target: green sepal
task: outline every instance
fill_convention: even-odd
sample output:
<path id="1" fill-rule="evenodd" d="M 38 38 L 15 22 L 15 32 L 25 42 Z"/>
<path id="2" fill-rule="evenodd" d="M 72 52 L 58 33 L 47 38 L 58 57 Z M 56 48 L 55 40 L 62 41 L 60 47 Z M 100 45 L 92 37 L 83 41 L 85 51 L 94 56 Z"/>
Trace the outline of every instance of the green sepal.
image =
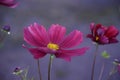
<path id="1" fill-rule="evenodd" d="M 54 57 L 54 55 L 50 55 L 51 59 L 55 58 Z"/>

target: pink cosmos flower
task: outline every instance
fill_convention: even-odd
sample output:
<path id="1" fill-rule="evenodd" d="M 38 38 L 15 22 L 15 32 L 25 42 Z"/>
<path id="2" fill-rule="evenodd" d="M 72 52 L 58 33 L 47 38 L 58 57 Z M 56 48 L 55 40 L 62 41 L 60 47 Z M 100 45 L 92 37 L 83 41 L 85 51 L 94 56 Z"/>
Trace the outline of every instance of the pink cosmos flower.
<path id="1" fill-rule="evenodd" d="M 58 58 L 61 58 L 65 60 L 70 61 L 72 56 L 78 56 L 84 54 L 88 48 L 88 47 L 73 49 L 74 47 L 79 45 L 82 41 L 83 40 L 82 33 L 80 31 L 76 30 L 72 31 L 71 33 L 66 36 L 65 37 L 66 29 L 66 28 L 60 25 L 56 24 L 56 25 L 54 24 L 50 27 L 48 31 L 47 31 L 45 27 L 36 23 L 33 23 L 35 24 L 29 26 L 29 27 L 24 28 L 24 40 L 29 44 L 35 47 L 33 48 L 29 48 L 24 45 L 24 47 L 28 49 L 34 57 L 36 59 L 42 58 L 43 57 L 47 54 L 52 54 Z"/>
<path id="2" fill-rule="evenodd" d="M 117 29 L 113 26 L 111 26 L 107 27 L 100 24 L 96 24 L 96 25 L 93 23 L 92 22 L 90 26 L 91 32 L 91 34 L 88 34 L 87 37 L 91 39 L 93 41 L 97 43 L 102 45 L 107 44 L 113 43 L 117 43 L 118 41 L 116 38 L 119 33 L 118 29 Z"/>
<path id="3" fill-rule="evenodd" d="M 0 5 L 3 5 L 11 8 L 15 8 L 16 7 L 18 3 L 15 2 L 15 0 L 0 0 Z"/>

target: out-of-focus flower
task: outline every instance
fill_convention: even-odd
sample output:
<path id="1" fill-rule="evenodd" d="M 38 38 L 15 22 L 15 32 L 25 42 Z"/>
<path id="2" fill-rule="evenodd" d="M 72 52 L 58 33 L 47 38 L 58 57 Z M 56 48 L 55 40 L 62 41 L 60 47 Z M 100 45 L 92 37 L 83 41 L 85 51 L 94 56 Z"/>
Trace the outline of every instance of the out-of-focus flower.
<path id="1" fill-rule="evenodd" d="M 0 5 L 3 5 L 11 8 L 15 8 L 18 4 L 19 3 L 15 2 L 15 0 L 0 0 Z"/>
<path id="2" fill-rule="evenodd" d="M 96 24 L 96 25 L 93 23 L 90 24 L 91 34 L 89 34 L 86 36 L 92 40 L 92 41 L 97 43 L 100 44 L 105 45 L 103 44 L 117 43 L 118 41 L 116 38 L 119 33 L 118 29 L 117 29 L 113 26 L 111 26 L 107 27 L 100 24 Z"/>
<path id="3" fill-rule="evenodd" d="M 119 59 L 115 59 L 113 63 L 117 66 L 117 70 L 120 74 L 120 60 Z"/>
<path id="4" fill-rule="evenodd" d="M 48 31 L 45 30 L 47 29 L 43 26 L 36 23 L 33 24 L 35 25 L 31 25 L 28 27 L 24 28 L 24 40 L 29 44 L 35 47 L 33 48 L 29 48 L 24 45 L 24 47 L 25 47 L 31 52 L 35 59 L 38 59 L 43 57 L 47 54 L 51 54 L 56 56 L 57 58 L 61 58 L 66 60 L 69 61 L 70 61 L 71 57 L 74 56 L 78 56 L 84 54 L 88 48 L 88 47 L 73 49 L 73 47 L 77 46 L 81 43 L 83 39 L 82 34 L 80 31 L 76 30 L 75 30 L 69 34 L 70 35 L 65 36 L 66 30 L 66 28 L 62 26 L 57 24 L 53 24 Z"/>
<path id="5" fill-rule="evenodd" d="M 4 31 L 8 33 L 9 35 L 10 33 L 10 28 L 12 28 L 8 25 L 6 25 L 2 27 L 2 31 Z"/>
<path id="6" fill-rule="evenodd" d="M 6 32 L 8 34 L 10 34 L 10 26 L 6 25 L 4 26 L 0 29 L 0 45 L 2 43 L 6 36 Z"/>
<path id="7" fill-rule="evenodd" d="M 20 67 L 16 67 L 13 72 L 13 74 L 18 75 L 20 75 L 23 71 Z"/>
<path id="8" fill-rule="evenodd" d="M 115 58 L 113 63 L 116 65 L 120 64 L 120 60 L 116 59 Z"/>

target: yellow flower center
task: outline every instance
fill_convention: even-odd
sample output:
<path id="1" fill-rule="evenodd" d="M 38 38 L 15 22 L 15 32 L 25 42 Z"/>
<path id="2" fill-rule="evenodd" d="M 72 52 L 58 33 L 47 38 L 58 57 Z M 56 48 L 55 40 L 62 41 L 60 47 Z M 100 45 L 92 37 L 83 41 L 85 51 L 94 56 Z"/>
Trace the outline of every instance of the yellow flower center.
<path id="1" fill-rule="evenodd" d="M 96 35 L 96 41 L 100 40 L 99 39 L 98 35 L 97 37 Z"/>
<path id="2" fill-rule="evenodd" d="M 59 46 L 58 45 L 53 43 L 49 43 L 47 46 L 47 48 L 54 50 L 58 50 L 59 48 Z"/>

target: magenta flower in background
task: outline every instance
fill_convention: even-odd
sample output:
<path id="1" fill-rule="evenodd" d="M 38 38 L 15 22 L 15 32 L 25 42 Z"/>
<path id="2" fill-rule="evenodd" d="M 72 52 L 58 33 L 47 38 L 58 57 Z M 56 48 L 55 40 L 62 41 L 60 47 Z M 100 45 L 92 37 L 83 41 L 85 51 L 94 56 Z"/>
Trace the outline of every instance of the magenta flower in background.
<path id="1" fill-rule="evenodd" d="M 66 60 L 69 61 L 70 61 L 71 57 L 74 56 L 78 56 L 84 54 L 88 48 L 88 47 L 73 49 L 75 47 L 79 45 L 83 40 L 82 33 L 80 31 L 76 30 L 72 31 L 71 33 L 66 36 L 65 34 L 66 32 L 66 28 L 60 25 L 56 24 L 56 25 L 54 24 L 50 27 L 48 31 L 47 31 L 45 27 L 36 23 L 33 24 L 35 25 L 31 25 L 25 28 L 24 29 L 24 40 L 29 44 L 35 47 L 33 48 L 29 48 L 24 45 L 24 47 L 28 49 L 31 52 L 35 59 L 38 59 L 43 57 L 47 54 L 52 54 L 56 56 L 57 58 L 61 58 Z"/>
<path id="2" fill-rule="evenodd" d="M 10 33 L 11 26 L 7 25 L 4 25 L 1 30 L 2 31 L 7 32 L 7 34 L 11 34 Z"/>
<path id="3" fill-rule="evenodd" d="M 105 45 L 103 44 L 117 43 L 118 41 L 116 38 L 119 33 L 118 29 L 117 29 L 113 26 L 111 26 L 107 27 L 100 24 L 96 24 L 96 25 L 93 23 L 92 22 L 90 26 L 91 32 L 91 34 L 89 34 L 86 36 L 92 40 L 92 41 L 97 43 L 100 44 Z"/>
<path id="4" fill-rule="evenodd" d="M 19 3 L 15 2 L 15 0 L 0 0 L 0 5 L 3 5 L 11 8 L 15 8 L 18 4 Z"/>
<path id="5" fill-rule="evenodd" d="M 118 64 L 118 70 L 120 74 L 120 64 Z"/>
<path id="6" fill-rule="evenodd" d="M 4 25 L 2 28 L 3 31 L 10 32 L 10 28 L 12 28 L 8 25 Z"/>
<path id="7" fill-rule="evenodd" d="M 20 75 L 23 71 L 20 67 L 16 67 L 13 72 L 13 74 L 18 75 Z"/>

